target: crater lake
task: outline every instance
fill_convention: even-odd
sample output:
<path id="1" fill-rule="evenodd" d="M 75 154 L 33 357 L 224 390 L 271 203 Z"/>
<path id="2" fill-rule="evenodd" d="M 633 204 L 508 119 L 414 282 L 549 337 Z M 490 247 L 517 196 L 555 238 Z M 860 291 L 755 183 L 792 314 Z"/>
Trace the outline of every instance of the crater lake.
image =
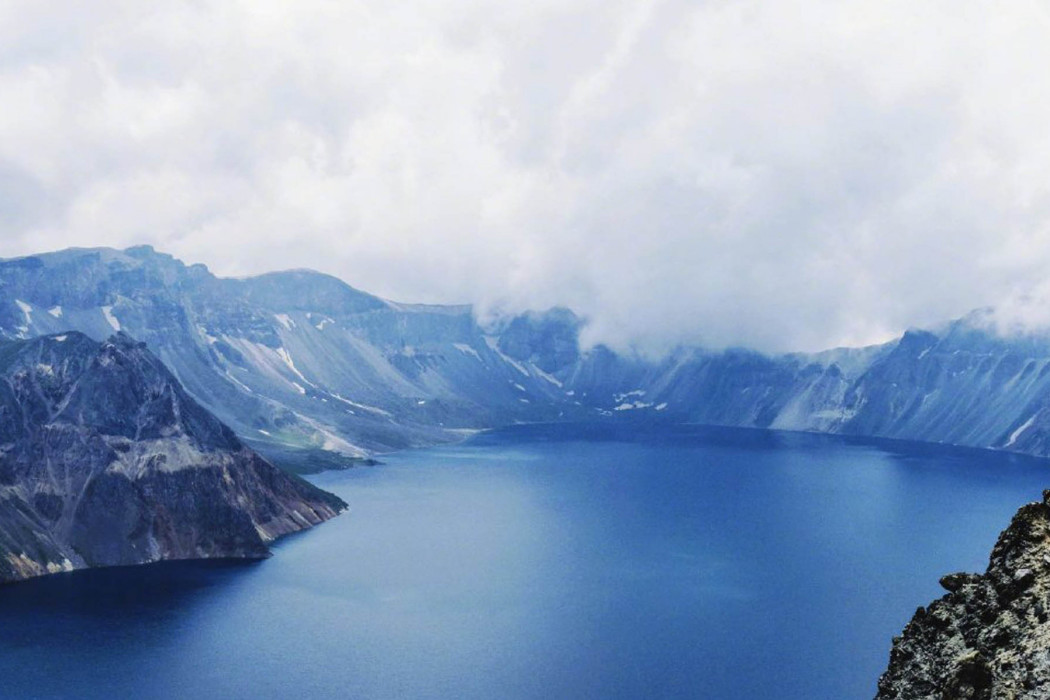
<path id="1" fill-rule="evenodd" d="M 892 642 L 917 607 L 942 594 L 937 578 L 952 571 L 983 571 L 995 538 L 1021 504 L 1038 499 L 1050 482 L 1048 462 L 1003 453 L 830 436 L 700 427 L 533 425 L 479 434 L 462 444 L 388 455 L 379 466 L 323 473 L 310 480 L 350 502 L 350 513 L 276 545 L 274 557 L 260 562 L 179 562 L 62 574 L 0 587 L 0 695 L 7 697 L 259 698 L 264 697 L 387 698 L 871 698 Z"/>

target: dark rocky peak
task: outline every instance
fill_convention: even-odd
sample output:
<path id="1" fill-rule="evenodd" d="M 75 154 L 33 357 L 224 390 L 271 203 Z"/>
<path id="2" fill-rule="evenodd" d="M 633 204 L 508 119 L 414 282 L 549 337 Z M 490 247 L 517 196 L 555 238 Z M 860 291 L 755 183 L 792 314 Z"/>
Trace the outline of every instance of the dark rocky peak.
<path id="1" fill-rule="evenodd" d="M 137 341 L 124 331 L 118 331 L 102 344 L 102 349 L 113 353 L 120 352 L 128 352 L 146 348 L 146 343 Z"/>
<path id="2" fill-rule="evenodd" d="M 141 343 L 122 331 L 97 346 L 94 360 L 87 365 L 63 407 L 63 415 L 91 422 L 104 432 L 133 439 L 153 439 L 178 435 L 188 437 L 201 450 L 240 449 L 241 445 L 235 434 L 189 396 L 164 364 Z"/>
<path id="3" fill-rule="evenodd" d="M 241 445 L 235 434 L 189 396 L 168 369 L 140 342 L 122 331 L 99 344 L 81 333 L 72 332 L 29 340 L 0 343 L 0 377 L 7 385 L 21 412 L 32 419 L 27 427 L 31 430 L 34 423 L 57 422 L 88 427 L 104 435 L 140 440 L 184 436 L 200 450 L 240 449 Z"/>
<path id="4" fill-rule="evenodd" d="M 143 344 L 121 332 L 99 343 L 79 333 L 72 332 L 29 340 L 0 342 L 0 582 L 83 567 L 145 563 L 159 560 L 207 557 L 266 557 L 268 542 L 281 535 L 304 529 L 338 514 L 346 506 L 337 498 L 281 471 L 242 444 L 230 429 L 192 399 L 165 366 Z"/>
<path id="5" fill-rule="evenodd" d="M 499 337 L 499 349 L 514 359 L 531 362 L 544 371 L 554 374 L 573 365 L 580 358 L 579 334 L 584 322 L 571 310 L 561 307 L 555 307 L 543 312 L 529 312 L 496 322 L 493 327 Z"/>
<path id="6" fill-rule="evenodd" d="M 53 417 L 78 379 L 94 359 L 97 351 L 97 343 L 82 334 L 74 332 L 66 334 L 42 337 L 27 341 L 0 342 L 0 382 L 9 393 L 9 398 L 19 404 L 19 410 L 29 418 L 41 421 Z M 14 427 L 0 421 L 0 429 Z"/>
<path id="7" fill-rule="evenodd" d="M 0 341 L 0 374 L 7 376 L 20 370 L 25 371 L 37 368 L 42 364 L 50 365 L 54 371 L 70 369 L 68 364 L 91 357 L 98 348 L 98 343 L 79 331 L 69 331 L 64 333 L 42 336 L 22 341 Z"/>
<path id="8" fill-rule="evenodd" d="M 923 356 L 931 350 L 940 342 L 940 338 L 932 332 L 926 330 L 916 329 L 909 329 L 903 335 L 898 342 L 893 354 L 902 355 L 906 357 L 913 358 Z"/>

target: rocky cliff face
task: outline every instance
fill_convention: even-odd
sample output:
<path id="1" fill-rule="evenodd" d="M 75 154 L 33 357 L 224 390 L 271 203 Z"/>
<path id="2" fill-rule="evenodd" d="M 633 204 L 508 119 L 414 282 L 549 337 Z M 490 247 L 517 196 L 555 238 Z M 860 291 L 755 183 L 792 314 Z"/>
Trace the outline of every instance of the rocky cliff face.
<path id="1" fill-rule="evenodd" d="M 949 593 L 926 608 L 919 609 L 900 637 L 894 639 L 889 667 L 878 683 L 878 700 L 943 700 L 961 698 L 988 699 L 1050 698 L 1050 491 L 1046 491 L 1042 502 L 1027 504 L 1020 509 L 993 549 L 985 574 L 953 574 L 943 577 L 940 583 Z"/>
<path id="2" fill-rule="evenodd" d="M 86 567 L 145 563 L 165 559 L 226 557 L 255 558 L 268 556 L 267 543 L 281 535 L 301 530 L 337 515 L 346 506 L 339 499 L 275 468 L 246 446 L 226 426 L 187 395 L 168 369 L 142 345 L 121 332 L 101 344 L 75 331 L 23 341 L 0 341 L 0 582 Z"/>

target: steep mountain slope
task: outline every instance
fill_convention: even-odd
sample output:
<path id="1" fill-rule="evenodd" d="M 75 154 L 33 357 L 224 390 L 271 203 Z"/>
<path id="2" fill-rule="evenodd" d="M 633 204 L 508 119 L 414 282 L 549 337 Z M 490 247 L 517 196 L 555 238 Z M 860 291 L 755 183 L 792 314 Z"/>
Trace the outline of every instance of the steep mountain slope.
<path id="1" fill-rule="evenodd" d="M 337 451 L 350 456 L 457 439 L 464 430 L 524 421 L 551 420 L 584 410 L 565 400 L 558 381 L 532 363 L 515 360 L 501 351 L 499 338 L 489 335 L 475 322 L 470 308 L 394 304 L 358 291 L 331 277 L 306 270 L 276 273 L 245 279 L 218 279 L 200 265 L 189 266 L 145 247 L 126 250 L 72 250 L 0 262 L 0 334 L 15 339 L 76 329 L 98 340 L 121 328 L 144 341 L 170 367 L 191 394 L 242 435 L 263 446 L 273 443 Z"/>
<path id="2" fill-rule="evenodd" d="M 203 265 L 188 265 L 145 246 L 121 251 L 107 249 L 69 250 L 0 262 L 0 337 L 23 338 L 75 329 L 100 340 L 120 328 L 147 342 L 195 398 L 259 449 L 281 459 L 294 452 L 316 465 L 411 446 L 459 439 L 466 431 L 521 422 L 605 419 L 688 422 L 891 437 L 1050 454 L 1050 334 L 1002 337 L 986 310 L 933 330 L 911 330 L 893 342 L 874 347 L 774 356 L 738 349 L 716 352 L 686 347 L 658 361 L 626 356 L 604 347 L 580 348 L 581 319 L 563 308 L 479 324 L 470 307 L 396 304 L 361 292 L 330 276 L 308 271 L 279 272 L 246 279 L 215 278 Z"/>
<path id="3" fill-rule="evenodd" d="M 741 349 L 715 353 L 689 349 L 655 365 L 632 363 L 601 350 L 588 353 L 564 384 L 598 409 L 652 413 L 661 407 L 667 418 L 700 423 L 865 435 L 1003 449 L 1045 456 L 1050 454 L 1050 335 L 999 336 L 992 327 L 989 311 L 979 311 L 934 331 L 911 330 L 892 343 L 868 348 L 835 350 L 811 355 L 797 354 L 772 357 Z"/>
<path id="4" fill-rule="evenodd" d="M 189 397 L 159 360 L 125 334 L 118 334 L 101 344 L 77 332 L 0 343 L 0 582 L 91 566 L 134 564 L 167 559 L 223 557 L 256 558 L 268 555 L 267 543 L 277 537 L 309 527 L 337 515 L 346 505 L 337 498 L 278 470 L 240 442 L 233 432 Z"/>

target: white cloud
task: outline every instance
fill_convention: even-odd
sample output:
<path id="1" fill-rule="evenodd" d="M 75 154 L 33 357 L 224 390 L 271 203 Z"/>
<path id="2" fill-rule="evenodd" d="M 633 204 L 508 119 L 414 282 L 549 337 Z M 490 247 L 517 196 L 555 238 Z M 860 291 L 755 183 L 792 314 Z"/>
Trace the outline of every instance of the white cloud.
<path id="1" fill-rule="evenodd" d="M 485 307 L 572 306 L 592 318 L 589 338 L 653 349 L 685 341 L 791 350 L 876 340 L 910 325 L 930 324 L 1042 284 L 1050 267 L 1050 73 L 1049 16 L 1041 2 L 724 2 L 720 1 L 491 3 L 472 0 L 381 2 L 95 3 L 0 2 L 0 256 L 74 245 L 130 245 L 145 242 L 228 275 L 296 266 L 316 267 L 383 296 L 410 301 L 477 301 Z"/>

